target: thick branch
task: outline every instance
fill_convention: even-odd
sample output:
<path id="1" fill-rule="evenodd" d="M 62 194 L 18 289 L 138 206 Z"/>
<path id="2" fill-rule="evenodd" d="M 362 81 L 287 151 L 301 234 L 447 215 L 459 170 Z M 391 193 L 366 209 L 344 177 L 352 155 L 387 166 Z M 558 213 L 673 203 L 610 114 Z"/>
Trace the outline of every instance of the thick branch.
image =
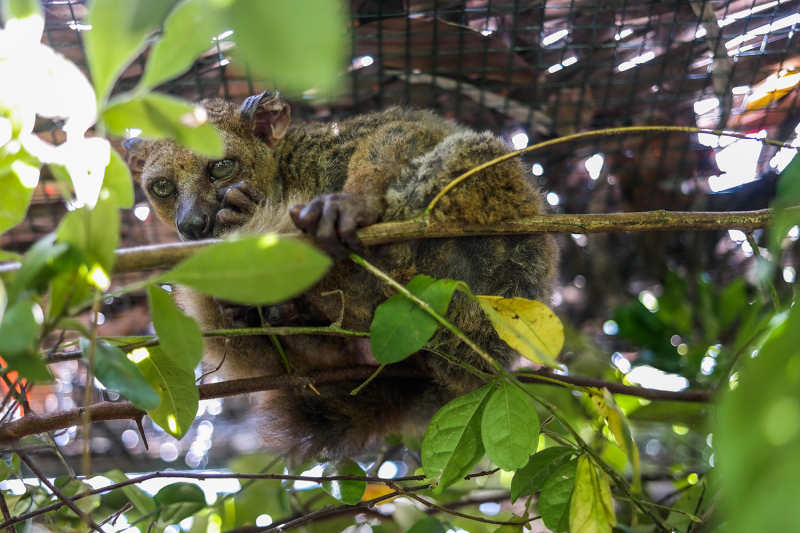
<path id="1" fill-rule="evenodd" d="M 311 383 L 316 385 L 365 380 L 375 372 L 372 365 L 315 372 L 306 376 L 286 375 L 225 381 L 199 386 L 200 399 L 220 398 L 276 389 L 301 388 Z M 0 444 L 8 444 L 29 435 L 67 428 L 79 424 L 86 408 L 41 415 L 28 415 L 0 426 Z M 706 391 L 683 391 L 677 392 L 646 389 L 598 379 L 575 376 L 563 376 L 542 372 L 548 379 L 575 385 L 602 388 L 608 388 L 610 392 L 655 400 L 665 400 L 695 402 L 710 402 L 712 393 Z M 101 402 L 88 407 L 88 417 L 91 422 L 128 419 L 134 420 L 146 414 L 128 402 Z M 420 371 L 387 366 L 378 379 L 395 378 L 424 379 L 425 377 Z M 534 377 L 520 378 L 523 382 L 554 385 L 549 381 L 545 382 Z"/>
<path id="2" fill-rule="evenodd" d="M 418 219 L 377 224 L 358 230 L 358 236 L 366 246 L 426 238 L 459 237 L 546 233 L 600 233 L 642 231 L 707 230 L 721 230 L 736 229 L 748 231 L 769 226 L 772 220 L 772 212 L 768 209 L 754 211 L 734 212 L 677 212 L 659 211 L 631 213 L 546 215 L 485 225 L 475 224 L 469 225 L 428 222 Z M 137 247 L 117 250 L 116 273 L 120 273 L 171 267 L 204 247 L 218 241 L 206 240 L 197 242 L 185 242 Z M 7 263 L 0 266 L 0 274 L 17 270 L 20 263 Z M 311 237 L 297 233 L 284 235 L 314 243 Z M 800 213 L 800 208 L 791 209 Z"/>

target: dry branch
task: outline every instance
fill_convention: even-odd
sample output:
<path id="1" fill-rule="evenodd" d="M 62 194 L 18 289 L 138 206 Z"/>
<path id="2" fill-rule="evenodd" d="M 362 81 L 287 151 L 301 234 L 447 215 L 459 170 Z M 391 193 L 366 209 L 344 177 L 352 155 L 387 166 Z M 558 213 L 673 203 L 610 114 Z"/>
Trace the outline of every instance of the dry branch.
<path id="1" fill-rule="evenodd" d="M 577 234 L 596 233 L 691 230 L 724 230 L 735 229 L 749 231 L 770 226 L 773 217 L 770 209 L 752 211 L 732 212 L 683 212 L 657 211 L 632 213 L 544 215 L 527 219 L 510 220 L 489 225 L 427 222 L 421 219 L 377 224 L 358 230 L 358 236 L 366 246 L 428 238 L 463 237 L 547 233 L 568 233 Z M 121 273 L 171 267 L 204 247 L 218 241 L 211 240 L 143 246 L 117 250 L 115 273 Z M 0 265 L 0 274 L 17 270 L 20 264 L 11 262 Z M 314 242 L 312 237 L 298 233 L 283 236 L 304 240 L 310 243 Z M 800 208 L 791 208 L 799 214 Z"/>
<path id="2" fill-rule="evenodd" d="M 0 426 L 0 444 L 10 444 L 25 436 L 63 429 L 79 424 L 85 414 L 93 422 L 130 419 L 135 420 L 146 414 L 128 402 L 101 402 L 88 407 L 42 415 L 28 415 Z M 374 373 L 375 368 L 370 365 L 311 373 L 306 376 L 286 375 L 271 377 L 258 377 L 199 385 L 200 399 L 220 398 L 270 390 L 300 388 L 313 384 L 317 385 L 364 380 Z M 556 380 L 568 384 L 609 389 L 612 393 L 629 395 L 652 400 L 665 400 L 702 403 L 711 401 L 711 392 L 694 390 L 674 392 L 649 389 L 625 385 L 620 383 L 591 378 L 572 376 L 561 376 L 547 372 L 540 372 L 550 380 Z M 420 371 L 387 366 L 378 379 L 391 378 L 426 379 Z M 523 382 L 554 385 L 551 381 L 543 381 L 534 377 L 518 378 Z"/>

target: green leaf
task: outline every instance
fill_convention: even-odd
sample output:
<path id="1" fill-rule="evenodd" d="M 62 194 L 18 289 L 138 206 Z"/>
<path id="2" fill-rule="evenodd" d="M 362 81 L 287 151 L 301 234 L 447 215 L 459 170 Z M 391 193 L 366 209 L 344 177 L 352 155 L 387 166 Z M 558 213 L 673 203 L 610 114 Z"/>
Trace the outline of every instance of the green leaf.
<path id="1" fill-rule="evenodd" d="M 329 481 L 322 484 L 324 490 L 333 497 L 342 502 L 347 504 L 354 505 L 358 503 L 364 495 L 367 485 L 366 481 Z M 342 476 L 349 475 L 364 476 L 366 475 L 362 468 L 352 460 L 346 459 L 333 463 L 329 463 L 323 472 L 323 476 Z"/>
<path id="2" fill-rule="evenodd" d="M 494 383 L 490 383 L 477 390 L 453 400 L 441 408 L 433 417 L 427 429 L 422 443 L 421 460 L 424 473 L 437 484 L 433 489 L 433 494 L 439 494 L 446 488 L 466 476 L 483 456 L 485 451 L 481 436 L 481 420 L 486 400 L 495 387 Z"/>
<path id="3" fill-rule="evenodd" d="M 71 244 L 88 256 L 87 266 L 99 265 L 106 274 L 111 274 L 116 257 L 115 251 L 119 243 L 120 223 L 119 213 L 116 205 L 108 199 L 100 199 L 91 211 L 84 207 L 68 213 L 63 218 L 57 230 L 57 241 Z"/>
<path id="4" fill-rule="evenodd" d="M 154 513 L 157 507 L 155 501 L 146 493 L 141 489 L 134 485 L 127 485 L 120 489 L 125 495 L 133 506 L 143 514 Z M 114 470 L 101 474 L 115 483 L 120 483 L 130 479 L 120 470 Z"/>
<path id="5" fill-rule="evenodd" d="M 196 415 L 199 401 L 199 392 L 195 382 L 195 376 L 193 372 L 184 369 L 173 363 L 158 346 L 138 349 L 131 353 L 131 358 L 135 362 L 150 385 L 154 388 L 161 398 L 161 402 L 156 409 L 147 410 L 152 420 L 170 434 L 179 439 L 183 437 L 190 427 Z"/>
<path id="6" fill-rule="evenodd" d="M 370 328 L 370 347 L 374 358 L 380 363 L 386 364 L 398 362 L 420 350 L 433 335 L 440 324 L 435 319 L 404 295 L 399 294 L 390 298 L 376 309 Z M 446 314 L 453 293 L 461 282 L 446 279 L 436 280 L 428 276 L 420 275 L 411 280 L 406 287 L 411 293 L 429 304 L 438 315 Z"/>
<path id="7" fill-rule="evenodd" d="M 322 90 L 329 89 L 340 72 L 344 70 L 347 38 L 344 10 L 340 4 L 326 0 L 298 0 L 294 2 L 265 2 L 261 0 L 235 0 L 230 10 L 230 22 L 235 31 L 236 49 L 252 70 L 265 75 L 287 90 L 300 92 L 321 85 Z M 268 50 L 281 52 L 267 54 Z"/>
<path id="8" fill-rule="evenodd" d="M 753 531 L 782 531 L 789 524 L 800 523 L 800 508 L 795 504 L 800 476 L 800 305 L 794 304 L 785 321 L 775 328 L 756 356 L 742 361 L 736 386 L 732 391 L 726 383 L 720 385 L 722 395 L 716 418 L 718 427 L 714 434 L 715 461 L 725 484 L 721 508 L 725 513 L 727 528 L 730 533 L 741 533 Z"/>
<path id="9" fill-rule="evenodd" d="M 15 160 L 11 165 L 7 173 L 0 172 L 0 212 L 0 234 L 22 222 L 26 214 L 35 188 L 38 182 L 39 168 L 21 160 Z"/>
<path id="10" fill-rule="evenodd" d="M 704 476 L 699 482 L 686 490 L 672 507 L 676 511 L 671 511 L 665 521 L 676 533 L 687 533 L 690 527 L 698 523 L 693 518 L 707 507 L 711 498 L 707 491 L 708 487 Z"/>
<path id="11" fill-rule="evenodd" d="M 47 367 L 35 349 L 39 331 L 39 326 L 34 317 L 32 301 L 26 299 L 17 302 L 6 309 L 0 328 L 0 355 L 11 370 L 19 372 L 20 376 L 38 382 L 48 382 L 53 378 Z"/>
<path id="12" fill-rule="evenodd" d="M 145 138 L 159 139 L 166 138 L 200 154 L 215 158 L 223 156 L 224 150 L 223 142 L 217 129 L 207 121 L 205 111 L 200 104 L 192 103 L 159 93 L 149 93 L 133 98 L 127 94 L 115 98 L 103 114 L 103 119 L 110 133 L 121 136 L 130 128 L 137 128 L 141 130 L 141 136 Z"/>
<path id="13" fill-rule="evenodd" d="M 511 500 L 513 504 L 519 496 L 532 494 L 541 490 L 550 473 L 551 470 L 561 464 L 567 457 L 575 452 L 574 448 L 560 446 L 543 449 L 531 456 L 527 464 L 523 467 L 517 470 L 511 482 Z"/>
<path id="14" fill-rule="evenodd" d="M 24 19 L 33 16 L 40 16 L 44 21 L 44 14 L 39 0 L 3 0 L 0 3 L 2 18 L 5 22 L 11 19 Z"/>
<path id="15" fill-rule="evenodd" d="M 174 269 L 159 276 L 159 280 L 173 282 L 188 286 L 204 293 L 233 302 L 257 305 L 268 305 L 283 301 L 299 294 L 314 284 L 325 273 L 332 263 L 329 257 L 312 246 L 297 240 L 282 238 L 272 234 L 219 243 L 205 248 L 180 264 Z"/>
<path id="16" fill-rule="evenodd" d="M 570 502 L 575 482 L 577 461 L 573 459 L 563 464 L 551 473 L 541 491 L 539 499 L 539 509 L 544 525 L 553 532 L 560 533 L 567 531 L 569 527 L 569 514 Z"/>
<path id="17" fill-rule="evenodd" d="M 514 385 L 502 381 L 490 397 L 483 412 L 481 427 L 482 440 L 489 458 L 499 467 L 507 471 L 515 470 L 526 465 L 531 454 L 535 452 L 538 444 L 539 420 L 535 409 L 526 395 Z"/>
<path id="18" fill-rule="evenodd" d="M 129 64 L 135 59 L 145 46 L 146 38 L 152 28 L 147 25 L 133 23 L 140 6 L 139 0 L 128 0 L 121 2 L 114 0 L 93 0 L 86 22 L 92 26 L 92 30 L 83 34 L 84 46 L 98 102 L 105 102 L 115 82 Z"/>
<path id="19" fill-rule="evenodd" d="M 53 279 L 50 306 L 48 314 L 51 318 L 57 316 L 66 305 L 85 300 L 90 294 L 90 283 L 102 289 L 109 281 L 116 257 L 115 253 L 120 237 L 120 219 L 118 209 L 111 199 L 101 197 L 91 211 L 84 207 L 68 213 L 63 217 L 56 231 L 57 241 L 70 244 L 77 257 L 75 261 L 80 266 L 72 271 L 66 271 Z"/>
<path id="20" fill-rule="evenodd" d="M 0 278 L 0 324 L 2 324 L 3 317 L 7 306 L 8 300 L 8 295 L 4 284 Z"/>
<path id="21" fill-rule="evenodd" d="M 800 157 L 795 156 L 781 173 L 777 186 L 775 199 L 771 202 L 770 207 L 773 211 L 773 222 L 770 231 L 769 249 L 771 256 L 777 260 L 781 257 L 781 246 L 789 230 L 795 225 L 800 224 L 800 215 L 786 210 L 791 207 L 800 205 Z"/>
<path id="22" fill-rule="evenodd" d="M 105 102 L 114 84 L 123 71 L 139 54 L 144 49 L 148 35 L 160 25 L 177 0 L 93 0 L 86 22 L 92 26 L 91 31 L 83 32 L 84 46 L 98 102 Z"/>
<path id="23" fill-rule="evenodd" d="M 125 209 L 129 209 L 133 207 L 134 201 L 133 182 L 129 168 L 120 155 L 113 148 L 110 152 L 110 160 L 105 169 L 103 184 L 101 190 L 101 196 L 105 190 L 112 204 L 119 208 Z"/>
<path id="24" fill-rule="evenodd" d="M 0 481 L 5 481 L 13 472 L 11 466 L 4 460 L 0 458 Z"/>
<path id="25" fill-rule="evenodd" d="M 590 458 L 584 455 L 578 459 L 573 493 L 571 499 L 569 518 L 570 533 L 611 533 L 612 527 L 616 522 L 608 479 L 604 472 L 600 476 Z"/>
<path id="26" fill-rule="evenodd" d="M 24 257 L 13 283 L 9 288 L 9 300 L 13 302 L 27 289 L 38 294 L 42 293 L 46 288 L 46 283 L 53 274 L 53 269 L 57 260 L 66 252 L 69 246 L 65 243 L 55 244 L 55 234 L 49 234 L 38 241 L 30 248 Z"/>
<path id="27" fill-rule="evenodd" d="M 194 319 L 185 315 L 173 302 L 171 294 L 156 285 L 151 285 L 148 289 L 148 294 L 154 327 L 159 337 L 161 347 L 173 363 L 186 370 L 193 371 L 200 361 L 203 354 L 203 338 L 200 328 Z"/>
<path id="28" fill-rule="evenodd" d="M 169 525 L 177 524 L 184 519 L 193 515 L 207 506 L 205 496 L 203 490 L 195 484 L 180 482 L 162 487 L 154 497 L 159 506 L 163 507 L 158 516 L 157 524 L 160 530 Z"/>
<path id="29" fill-rule="evenodd" d="M 3 317 L 7 306 L 8 300 L 8 295 L 4 284 L 0 278 L 0 324 L 2 324 Z"/>
<path id="30" fill-rule="evenodd" d="M 742 278 L 737 278 L 725 287 L 716 303 L 716 310 L 720 320 L 720 326 L 724 328 L 730 325 L 748 305 L 747 298 L 747 282 Z"/>
<path id="31" fill-rule="evenodd" d="M 158 394 L 145 378 L 139 368 L 128 357 L 123 351 L 116 347 L 101 341 L 96 341 L 93 370 L 96 377 L 107 389 L 122 395 L 138 408 L 148 411 L 157 408 L 161 400 Z M 89 339 L 81 338 L 80 345 L 84 358 L 88 358 L 91 345 Z"/>
<path id="32" fill-rule="evenodd" d="M 80 480 L 66 476 L 62 476 L 54 479 L 54 485 L 59 488 L 66 496 L 71 497 L 86 491 L 92 490 L 92 487 Z M 95 494 L 90 496 L 80 499 L 75 502 L 79 509 L 85 513 L 90 514 L 99 507 L 101 498 L 99 494 Z M 63 506 L 58 513 L 70 518 L 78 518 L 78 515 L 68 507 Z"/>
<path id="33" fill-rule="evenodd" d="M 222 32 L 226 24 L 226 11 L 215 8 L 213 0 L 189 0 L 180 4 L 165 22 L 163 37 L 154 45 L 150 52 L 147 65 L 139 85 L 140 89 L 145 90 L 171 79 L 185 72 L 191 67 L 198 56 L 212 47 L 212 39 Z"/>
<path id="34" fill-rule="evenodd" d="M 406 533 L 446 533 L 445 527 L 436 519 L 432 517 L 428 517 L 417 521 Z"/>

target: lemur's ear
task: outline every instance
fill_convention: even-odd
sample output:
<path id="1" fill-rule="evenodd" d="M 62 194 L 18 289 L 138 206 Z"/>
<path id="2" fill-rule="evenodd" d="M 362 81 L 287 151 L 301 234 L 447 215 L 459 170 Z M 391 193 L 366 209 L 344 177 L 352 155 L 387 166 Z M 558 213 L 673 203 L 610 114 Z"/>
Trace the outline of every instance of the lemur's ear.
<path id="1" fill-rule="evenodd" d="M 123 140 L 122 145 L 126 151 L 126 161 L 137 181 L 146 160 L 149 143 L 147 140 L 138 137 L 134 137 L 129 139 Z"/>
<path id="2" fill-rule="evenodd" d="M 272 93 L 268 90 L 261 94 L 249 97 L 242 106 L 240 112 L 241 117 L 245 124 L 250 126 L 254 135 L 264 141 L 268 146 L 273 147 L 277 146 L 285 135 L 290 123 L 290 105 L 283 101 L 279 92 Z"/>

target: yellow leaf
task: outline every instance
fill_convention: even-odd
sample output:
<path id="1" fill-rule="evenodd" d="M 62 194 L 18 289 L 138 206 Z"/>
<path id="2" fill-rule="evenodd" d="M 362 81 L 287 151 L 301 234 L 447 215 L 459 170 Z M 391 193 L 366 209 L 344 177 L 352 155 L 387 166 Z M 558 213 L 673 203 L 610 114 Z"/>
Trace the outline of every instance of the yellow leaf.
<path id="1" fill-rule="evenodd" d="M 560 366 L 555 360 L 562 348 L 564 343 L 563 325 L 556 315 L 543 303 L 522 298 L 505 298 L 490 296 L 477 296 L 480 305 L 489 318 L 501 339 L 532 362 L 556 368 Z"/>
<path id="2" fill-rule="evenodd" d="M 606 389 L 601 390 L 589 388 L 590 398 L 596 406 L 605 420 L 607 425 L 617 444 L 627 455 L 633 469 L 632 489 L 637 492 L 641 491 L 640 462 L 639 453 L 632 436 L 629 423 L 625 414 L 615 401 L 612 394 Z"/>
<path id="3" fill-rule="evenodd" d="M 575 485 L 572 495 L 570 504 L 569 525 L 571 533 L 610 533 L 612 526 L 616 524 L 616 519 L 613 509 L 613 505 L 608 478 L 603 473 L 599 476 L 597 470 L 588 457 L 584 455 L 579 458 L 576 473 Z"/>
<path id="4" fill-rule="evenodd" d="M 393 492 L 393 489 L 391 489 L 385 485 L 382 484 L 368 483 L 365 491 L 364 495 L 361 500 L 366 501 L 374 499 L 385 495 Z M 395 498 L 391 498 L 378 503 L 377 506 L 391 501 Z"/>

